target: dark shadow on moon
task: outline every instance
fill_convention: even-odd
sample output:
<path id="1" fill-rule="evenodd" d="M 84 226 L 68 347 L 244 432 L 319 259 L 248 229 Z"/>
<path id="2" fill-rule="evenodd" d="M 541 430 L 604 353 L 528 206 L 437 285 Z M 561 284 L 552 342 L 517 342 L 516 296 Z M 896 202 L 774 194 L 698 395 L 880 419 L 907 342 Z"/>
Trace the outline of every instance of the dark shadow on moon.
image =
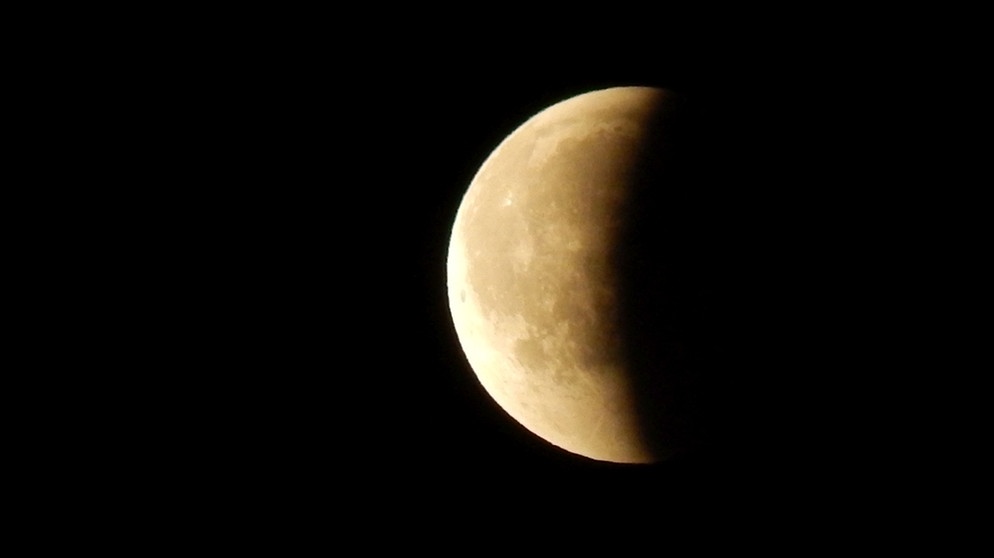
<path id="1" fill-rule="evenodd" d="M 626 203 L 623 230 L 614 251 L 620 338 L 624 340 L 633 398 L 642 438 L 657 460 L 678 459 L 724 452 L 743 437 L 740 428 L 748 421 L 741 397 L 743 365 L 737 361 L 729 331 L 739 312 L 728 284 L 734 274 L 734 228 L 715 181 L 719 178 L 707 128 L 694 98 L 679 97 L 660 103 L 647 127 L 647 135 L 631 175 L 630 196 Z"/>

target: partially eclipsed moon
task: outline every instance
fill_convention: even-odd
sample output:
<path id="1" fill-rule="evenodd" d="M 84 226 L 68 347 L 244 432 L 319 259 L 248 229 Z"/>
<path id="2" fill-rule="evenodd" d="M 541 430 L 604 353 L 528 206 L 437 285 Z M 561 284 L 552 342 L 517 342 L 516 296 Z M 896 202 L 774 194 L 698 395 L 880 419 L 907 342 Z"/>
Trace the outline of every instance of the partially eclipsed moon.
<path id="1" fill-rule="evenodd" d="M 568 451 L 599 460 L 634 463 L 657 461 L 669 452 L 658 436 L 668 427 L 649 432 L 638 399 L 642 385 L 636 380 L 635 361 L 649 353 L 632 350 L 632 316 L 623 316 L 619 299 L 623 286 L 622 267 L 635 260 L 620 257 L 630 232 L 631 205 L 637 202 L 637 189 L 645 186 L 640 174 L 666 142 L 665 115 L 671 110 L 672 94 L 655 88 L 625 87 L 591 92 L 563 101 L 535 115 L 506 138 L 483 163 L 459 206 L 451 236 L 447 262 L 448 298 L 457 334 L 469 362 L 487 392 L 511 416 L 540 437 Z"/>

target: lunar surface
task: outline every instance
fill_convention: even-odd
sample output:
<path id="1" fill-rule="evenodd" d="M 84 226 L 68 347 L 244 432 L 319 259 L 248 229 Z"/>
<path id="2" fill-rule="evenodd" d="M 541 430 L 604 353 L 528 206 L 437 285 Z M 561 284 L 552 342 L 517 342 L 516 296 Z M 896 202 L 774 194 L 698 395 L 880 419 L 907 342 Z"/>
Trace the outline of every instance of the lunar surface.
<path id="1" fill-rule="evenodd" d="M 644 257 L 632 251 L 635 214 L 646 189 L 665 187 L 668 141 L 667 121 L 677 101 L 673 93 L 655 88 L 623 87 L 585 93 L 552 106 L 527 120 L 495 149 L 475 175 L 458 210 L 451 236 L 447 261 L 448 299 L 457 335 L 470 365 L 487 392 L 512 417 L 534 433 L 561 448 L 597 460 L 628 463 L 658 462 L 682 446 L 685 415 L 674 410 L 685 404 L 679 396 L 680 378 L 667 374 L 666 340 L 641 338 L 639 331 L 660 328 L 644 322 L 656 314 L 640 313 L 640 295 L 631 291 L 656 271 L 641 269 Z M 653 313 L 661 307 L 647 297 Z"/>

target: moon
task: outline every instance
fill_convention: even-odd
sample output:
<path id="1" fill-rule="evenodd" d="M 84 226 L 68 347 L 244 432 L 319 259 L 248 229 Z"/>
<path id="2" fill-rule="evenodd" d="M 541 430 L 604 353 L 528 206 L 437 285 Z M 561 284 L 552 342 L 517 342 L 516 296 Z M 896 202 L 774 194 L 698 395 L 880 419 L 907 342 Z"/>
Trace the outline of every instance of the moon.
<path id="1" fill-rule="evenodd" d="M 679 173 L 679 97 L 668 90 L 646 87 L 618 87 L 585 93 L 553 105 L 527 120 L 496 147 L 474 176 L 457 211 L 449 242 L 446 271 L 449 307 L 459 342 L 481 385 L 503 410 L 531 432 L 567 451 L 597 460 L 625 463 L 649 463 L 662 460 L 691 446 L 695 437 L 694 400 L 680 356 L 684 351 L 672 326 L 672 314 L 682 312 L 666 290 L 673 257 L 661 265 L 659 238 L 665 230 L 665 212 L 654 211 Z"/>

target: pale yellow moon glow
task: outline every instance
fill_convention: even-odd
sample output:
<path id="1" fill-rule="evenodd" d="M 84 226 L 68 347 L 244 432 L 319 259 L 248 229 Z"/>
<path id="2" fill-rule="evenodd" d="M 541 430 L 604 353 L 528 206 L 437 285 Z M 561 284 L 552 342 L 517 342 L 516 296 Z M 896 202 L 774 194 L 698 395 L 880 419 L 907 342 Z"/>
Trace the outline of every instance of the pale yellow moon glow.
<path id="1" fill-rule="evenodd" d="M 616 296 L 610 253 L 622 222 L 621 206 L 628 195 L 628 174 L 647 132 L 648 120 L 671 100 L 671 93 L 655 88 L 621 87 L 585 93 L 547 108 L 521 125 L 492 152 L 474 177 L 460 205 L 451 234 L 447 263 L 448 301 L 459 341 L 473 370 L 488 394 L 512 417 L 540 437 L 568 451 L 595 459 L 629 464 L 658 460 L 641 438 L 617 325 Z"/>

